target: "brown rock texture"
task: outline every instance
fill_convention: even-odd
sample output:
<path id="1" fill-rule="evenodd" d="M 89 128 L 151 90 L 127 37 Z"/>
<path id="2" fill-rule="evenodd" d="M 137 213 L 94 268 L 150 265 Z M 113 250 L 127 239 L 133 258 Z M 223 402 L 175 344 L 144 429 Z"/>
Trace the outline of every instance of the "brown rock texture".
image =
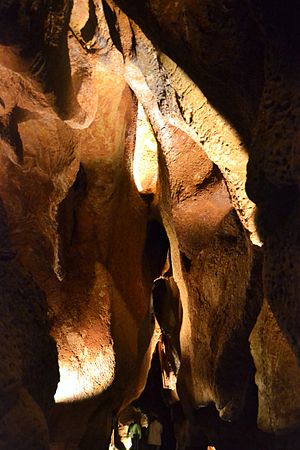
<path id="1" fill-rule="evenodd" d="M 221 450 L 295 449 L 299 443 L 299 192 L 298 123 L 299 9 L 295 0 L 284 6 L 279 2 L 251 0 L 160 1 L 110 0 L 4 0 L 0 6 L 0 132 L 1 152 L 0 179 L 1 365 L 1 404 L 0 449 L 80 448 L 85 450 L 108 449 L 114 419 L 144 390 L 154 349 L 160 333 L 168 344 L 177 385 L 169 394 L 178 449 L 192 449 L 212 445 Z M 48 416 L 55 390 L 56 405 Z M 59 362 L 60 380 L 57 389 Z"/>
<path id="2" fill-rule="evenodd" d="M 283 430 L 288 429 L 295 432 L 299 431 L 297 418 L 299 409 L 299 396 L 298 391 L 299 385 L 296 380 L 299 378 L 300 373 L 296 358 L 281 332 L 269 306 L 265 302 L 251 335 L 251 348 L 256 368 L 256 381 L 262 401 L 259 406 L 258 423 L 261 429 L 271 432 L 275 432 L 279 433 Z M 267 379 L 271 381 L 268 383 L 264 382 Z M 284 409 L 285 415 L 281 414 Z"/>
<path id="3" fill-rule="evenodd" d="M 1 285 L 0 294 L 1 322 L 0 327 L 2 343 L 0 352 L 1 360 L 0 391 L 1 401 L 0 448 L 7 449 L 49 449 L 49 439 L 47 425 L 44 414 L 48 412 L 53 403 L 53 397 L 57 386 L 58 378 L 57 355 L 55 344 L 48 333 L 49 329 L 47 314 L 47 305 L 44 293 L 37 286 L 16 260 L 16 254 L 11 250 L 8 237 L 7 220 L 3 207 L 1 203 L 0 214 L 1 228 L 0 249 L 0 269 Z"/>

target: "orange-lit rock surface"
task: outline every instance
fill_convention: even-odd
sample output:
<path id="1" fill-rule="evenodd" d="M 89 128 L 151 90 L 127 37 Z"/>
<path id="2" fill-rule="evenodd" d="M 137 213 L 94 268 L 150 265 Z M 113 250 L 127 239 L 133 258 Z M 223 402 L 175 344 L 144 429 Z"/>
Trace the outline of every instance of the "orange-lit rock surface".
<path id="1" fill-rule="evenodd" d="M 0 259 L 2 276 L 1 291 L 1 397 L 3 401 L 0 449 L 77 448 L 88 450 L 108 448 L 114 419 L 143 391 L 160 328 L 170 346 L 178 389 L 169 395 L 179 449 L 214 446 L 219 450 L 296 449 L 299 442 L 299 302 L 298 83 L 298 9 L 295 1 L 285 8 L 271 2 L 223 0 L 169 2 L 122 0 L 43 1 L 7 0 L 0 5 L 0 156 L 1 240 Z M 48 415 L 55 391 L 56 404 Z M 61 372 L 58 384 L 57 363 Z"/>

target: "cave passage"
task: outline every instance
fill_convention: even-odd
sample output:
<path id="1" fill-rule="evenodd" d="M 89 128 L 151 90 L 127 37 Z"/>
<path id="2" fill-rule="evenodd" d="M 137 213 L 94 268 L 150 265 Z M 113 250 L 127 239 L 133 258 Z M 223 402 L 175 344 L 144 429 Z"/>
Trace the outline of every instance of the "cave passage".
<path id="1" fill-rule="evenodd" d="M 108 450 L 138 447 L 150 450 L 147 441 L 155 429 L 162 439 L 148 443 L 164 450 L 294 450 L 300 449 L 300 256 L 299 140 L 300 106 L 299 2 L 216 0 L 125 0 L 7 0 L 0 2 L 0 450 Z"/>

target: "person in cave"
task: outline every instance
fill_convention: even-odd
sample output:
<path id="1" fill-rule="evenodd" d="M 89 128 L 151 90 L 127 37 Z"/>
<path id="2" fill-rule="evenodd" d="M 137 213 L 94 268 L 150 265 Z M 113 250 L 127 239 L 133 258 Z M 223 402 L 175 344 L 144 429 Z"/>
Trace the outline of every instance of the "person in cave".
<path id="1" fill-rule="evenodd" d="M 158 420 L 158 419 L 157 415 L 153 414 L 151 417 L 149 426 L 148 435 L 148 446 L 149 450 L 160 450 L 161 444 L 161 437 L 163 429 L 162 425 Z"/>
<path id="2" fill-rule="evenodd" d="M 142 434 L 141 431 L 141 427 L 139 422 L 136 418 L 129 426 L 128 432 L 128 436 L 131 437 L 132 444 L 130 450 L 139 450 L 140 446 L 139 445 Z"/>

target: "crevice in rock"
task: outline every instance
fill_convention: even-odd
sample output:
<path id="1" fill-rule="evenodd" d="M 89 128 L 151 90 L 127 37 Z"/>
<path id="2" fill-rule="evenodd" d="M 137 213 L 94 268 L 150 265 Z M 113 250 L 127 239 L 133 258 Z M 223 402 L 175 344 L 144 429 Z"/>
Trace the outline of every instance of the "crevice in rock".
<path id="1" fill-rule="evenodd" d="M 183 266 L 185 271 L 189 273 L 191 269 L 192 261 L 190 258 L 188 258 L 184 252 L 180 252 L 181 260 Z"/>
<path id="2" fill-rule="evenodd" d="M 144 271 L 148 271 L 151 275 L 152 280 L 154 280 L 161 275 L 166 262 L 167 257 L 169 248 L 169 241 L 165 230 L 163 226 L 160 222 L 155 219 L 151 219 L 147 224 L 146 238 L 143 253 L 142 262 L 142 266 Z"/>
<path id="3" fill-rule="evenodd" d="M 106 0 L 102 1 L 104 13 L 110 30 L 110 35 L 112 39 L 113 43 L 120 52 L 122 52 L 122 46 L 118 28 L 118 23 L 115 11 L 110 7 Z"/>
<path id="4" fill-rule="evenodd" d="M 56 272 L 60 280 L 63 279 L 68 271 L 68 262 L 70 249 L 76 235 L 77 225 L 77 209 L 79 208 L 80 204 L 87 192 L 87 177 L 83 165 L 80 164 L 75 180 L 63 201 L 59 204 L 58 209 L 57 216 L 58 230 L 57 230 L 59 242 L 58 257 L 56 264 Z"/>
<path id="5" fill-rule="evenodd" d="M 87 43 L 92 40 L 95 35 L 96 30 L 97 26 L 97 19 L 95 11 L 95 6 L 93 0 L 89 0 L 89 16 L 88 20 L 85 25 L 80 31 L 82 37 L 85 42 L 86 43 Z"/>

